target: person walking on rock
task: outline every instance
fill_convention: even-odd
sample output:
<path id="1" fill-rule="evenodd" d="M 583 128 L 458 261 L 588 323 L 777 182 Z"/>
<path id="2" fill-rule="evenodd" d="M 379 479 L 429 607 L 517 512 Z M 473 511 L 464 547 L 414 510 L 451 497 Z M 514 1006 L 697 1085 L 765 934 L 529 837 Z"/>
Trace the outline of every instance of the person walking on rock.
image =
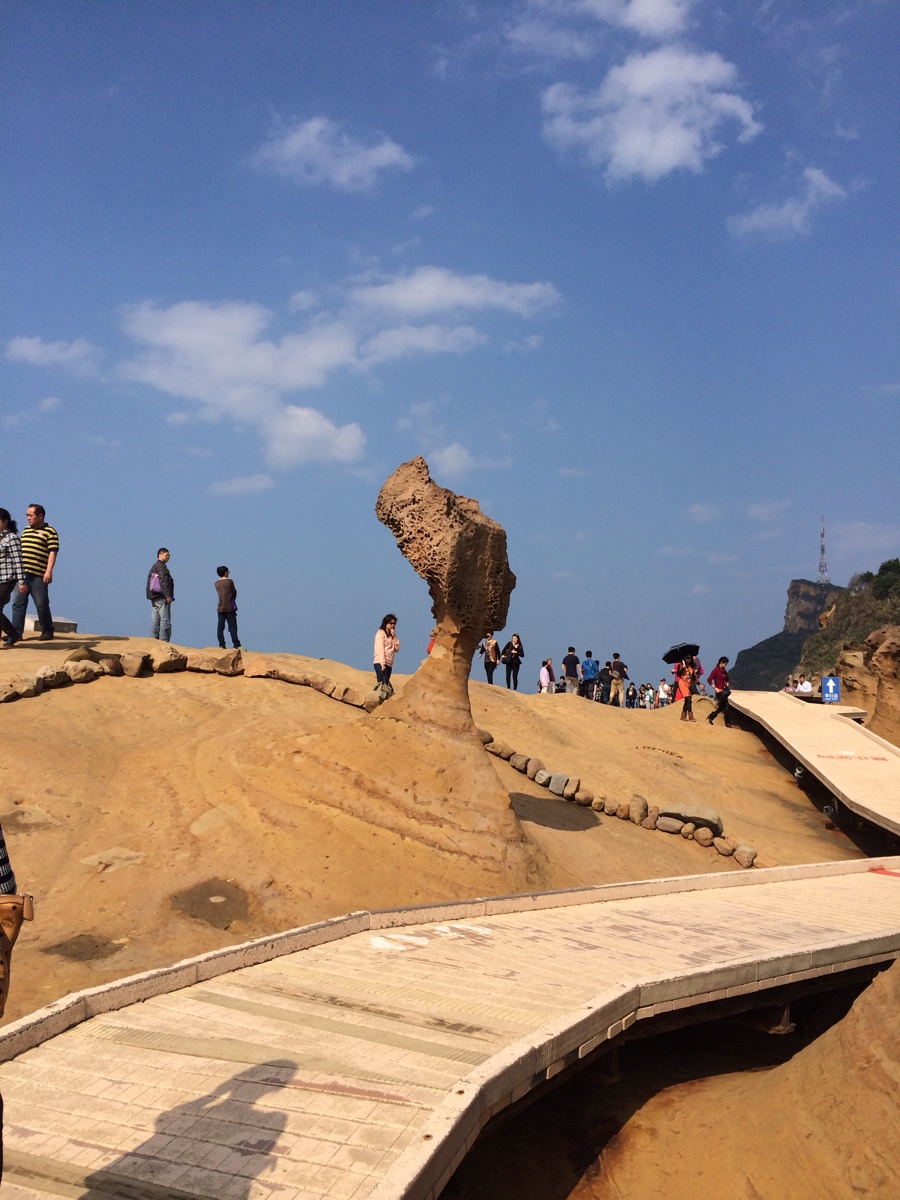
<path id="1" fill-rule="evenodd" d="M 8 649 L 14 646 L 21 636 L 3 611 L 16 585 L 23 586 L 25 582 L 25 576 L 21 552 L 17 523 L 6 508 L 0 508 L 0 632 L 5 635 L 0 649 Z"/>
<path id="2" fill-rule="evenodd" d="M 394 657 L 395 653 L 400 650 L 400 642 L 396 635 L 397 616 L 389 612 L 383 619 L 375 635 L 374 648 L 374 669 L 377 681 L 376 686 L 382 690 L 385 698 L 393 694 L 393 688 L 390 682 Z"/>
<path id="3" fill-rule="evenodd" d="M 711 726 L 719 714 L 723 715 L 725 726 L 731 729 L 731 722 L 729 700 L 731 692 L 729 675 L 726 668 L 729 660 L 726 656 L 722 656 L 706 680 L 714 687 L 717 704 L 715 711 L 709 715 L 708 720 Z"/>
<path id="4" fill-rule="evenodd" d="M 48 588 L 53 579 L 53 572 L 59 549 L 59 539 L 57 530 L 45 522 L 45 509 L 40 504 L 30 504 L 25 512 L 29 527 L 21 533 L 21 548 L 24 571 L 24 582 L 20 583 L 12 605 L 12 623 L 19 637 L 23 635 L 29 594 L 33 598 L 41 631 L 39 641 L 53 640 L 55 634 L 49 602 Z"/>
<path id="5" fill-rule="evenodd" d="M 609 701 L 610 705 L 617 704 L 622 707 L 624 701 L 624 682 L 628 680 L 628 666 L 621 661 L 619 653 L 614 653 L 612 662 L 610 666 L 611 682 L 611 689 Z"/>
<path id="6" fill-rule="evenodd" d="M 171 605 L 174 600 L 174 580 L 168 568 L 170 553 L 166 547 L 160 547 L 157 553 L 157 559 L 148 572 L 146 591 L 147 598 L 151 601 L 153 608 L 151 620 L 151 637 L 168 643 L 171 638 Z"/>
<path id="7" fill-rule="evenodd" d="M 562 658 L 562 665 L 564 669 L 565 677 L 566 692 L 573 694 L 577 692 L 582 675 L 582 670 L 580 662 L 573 646 L 568 646 L 568 653 Z"/>
<path id="8" fill-rule="evenodd" d="M 686 658 L 675 669 L 676 678 L 677 698 L 682 699 L 683 705 L 681 717 L 681 721 L 696 722 L 692 710 L 693 687 L 696 681 L 696 671 L 693 658 Z"/>
<path id="9" fill-rule="evenodd" d="M 504 647 L 501 654 L 501 660 L 506 666 L 506 685 L 507 689 L 517 690 L 519 669 L 524 656 L 523 646 L 518 634 L 514 633 L 509 641 Z"/>
<path id="10" fill-rule="evenodd" d="M 478 650 L 479 655 L 483 656 L 487 682 L 492 685 L 495 670 L 500 660 L 500 648 L 492 632 L 488 632 Z"/>
<path id="11" fill-rule="evenodd" d="M 237 594 L 236 587 L 229 574 L 229 569 L 224 565 L 217 568 L 217 578 L 215 585 L 217 596 L 217 640 L 220 648 L 225 648 L 225 631 L 226 623 L 234 650 L 240 648 L 241 644 L 238 638 L 237 625 Z"/>

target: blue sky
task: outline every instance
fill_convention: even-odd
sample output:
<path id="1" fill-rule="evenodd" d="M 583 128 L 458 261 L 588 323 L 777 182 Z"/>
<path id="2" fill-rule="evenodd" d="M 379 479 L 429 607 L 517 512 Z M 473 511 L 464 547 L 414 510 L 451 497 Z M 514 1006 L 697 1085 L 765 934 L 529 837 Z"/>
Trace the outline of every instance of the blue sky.
<path id="1" fill-rule="evenodd" d="M 214 641 L 214 567 L 228 563 L 238 586 L 245 644 L 370 664 L 372 635 L 385 610 L 400 614 L 401 670 L 418 664 L 431 623 L 426 590 L 373 515 L 378 486 L 400 462 L 423 452 L 438 483 L 475 497 L 506 529 L 517 583 L 507 630 L 521 633 L 531 666 L 573 644 L 605 658 L 618 649 L 638 679 L 659 679 L 659 656 L 673 640 L 699 639 L 707 661 L 778 631 L 790 578 L 817 576 L 819 515 L 826 514 L 830 574 L 837 583 L 900 552 L 898 297 L 898 7 L 889 0 L 709 3 L 704 0 L 457 0 L 195 1 L 22 0 L 2 5 L 3 199 L 0 501 L 23 522 L 27 503 L 43 503 L 63 542 L 52 606 L 87 631 L 143 635 L 150 627 L 143 582 L 160 543 L 170 547 L 177 588 L 173 637 L 190 645 Z"/>

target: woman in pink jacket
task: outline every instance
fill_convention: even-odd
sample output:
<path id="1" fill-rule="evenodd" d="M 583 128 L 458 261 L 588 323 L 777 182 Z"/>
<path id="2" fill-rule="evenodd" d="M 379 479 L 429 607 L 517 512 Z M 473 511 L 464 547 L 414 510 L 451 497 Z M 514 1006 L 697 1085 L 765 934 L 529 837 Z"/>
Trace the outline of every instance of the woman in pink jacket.
<path id="1" fill-rule="evenodd" d="M 390 681 L 394 656 L 400 649 L 400 642 L 396 635 L 396 627 L 397 619 L 396 615 L 389 613 L 383 619 L 375 636 L 374 647 L 374 668 L 378 685 L 384 685 L 391 695 L 393 691 Z"/>

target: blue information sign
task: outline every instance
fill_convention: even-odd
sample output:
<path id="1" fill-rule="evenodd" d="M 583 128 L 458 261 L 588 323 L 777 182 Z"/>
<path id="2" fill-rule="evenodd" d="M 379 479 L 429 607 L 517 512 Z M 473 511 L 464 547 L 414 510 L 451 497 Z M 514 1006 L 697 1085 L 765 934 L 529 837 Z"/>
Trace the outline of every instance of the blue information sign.
<path id="1" fill-rule="evenodd" d="M 841 698 L 840 685 L 840 679 L 836 676 L 823 676 L 821 688 L 823 702 L 828 703 L 839 703 Z"/>

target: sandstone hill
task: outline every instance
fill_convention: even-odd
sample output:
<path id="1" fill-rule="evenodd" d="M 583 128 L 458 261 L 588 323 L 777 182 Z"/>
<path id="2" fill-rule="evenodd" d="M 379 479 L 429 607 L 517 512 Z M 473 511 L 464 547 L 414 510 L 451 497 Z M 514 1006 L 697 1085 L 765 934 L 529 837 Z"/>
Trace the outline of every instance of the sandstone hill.
<path id="1" fill-rule="evenodd" d="M 443 899 L 741 868 L 712 849 L 566 802 L 467 740 L 462 774 L 459 740 L 437 720 L 428 725 L 427 754 L 411 753 L 412 721 L 402 704 L 409 677 L 395 677 L 397 695 L 372 714 L 316 689 L 265 676 L 220 675 L 207 669 L 101 677 L 3 705 L 2 822 L 21 889 L 35 893 L 37 920 L 25 928 L 15 952 L 8 1020 L 67 993 L 213 948 L 353 910 Z M 719 810 L 728 833 L 759 850 L 761 865 L 859 856 L 860 850 L 826 822 L 752 732 L 680 723 L 676 709 L 651 712 L 611 709 L 571 696 L 545 696 L 468 683 L 475 724 L 554 769 L 580 776 L 599 798 L 691 801 Z M 140 654 L 160 648 L 150 640 L 64 635 L 49 644 L 27 641 L 0 658 L 0 680 L 59 666 L 76 648 L 87 646 L 95 654 Z M 334 662 L 280 655 L 265 657 L 288 678 L 328 678 L 357 695 L 371 695 L 372 676 Z"/>

